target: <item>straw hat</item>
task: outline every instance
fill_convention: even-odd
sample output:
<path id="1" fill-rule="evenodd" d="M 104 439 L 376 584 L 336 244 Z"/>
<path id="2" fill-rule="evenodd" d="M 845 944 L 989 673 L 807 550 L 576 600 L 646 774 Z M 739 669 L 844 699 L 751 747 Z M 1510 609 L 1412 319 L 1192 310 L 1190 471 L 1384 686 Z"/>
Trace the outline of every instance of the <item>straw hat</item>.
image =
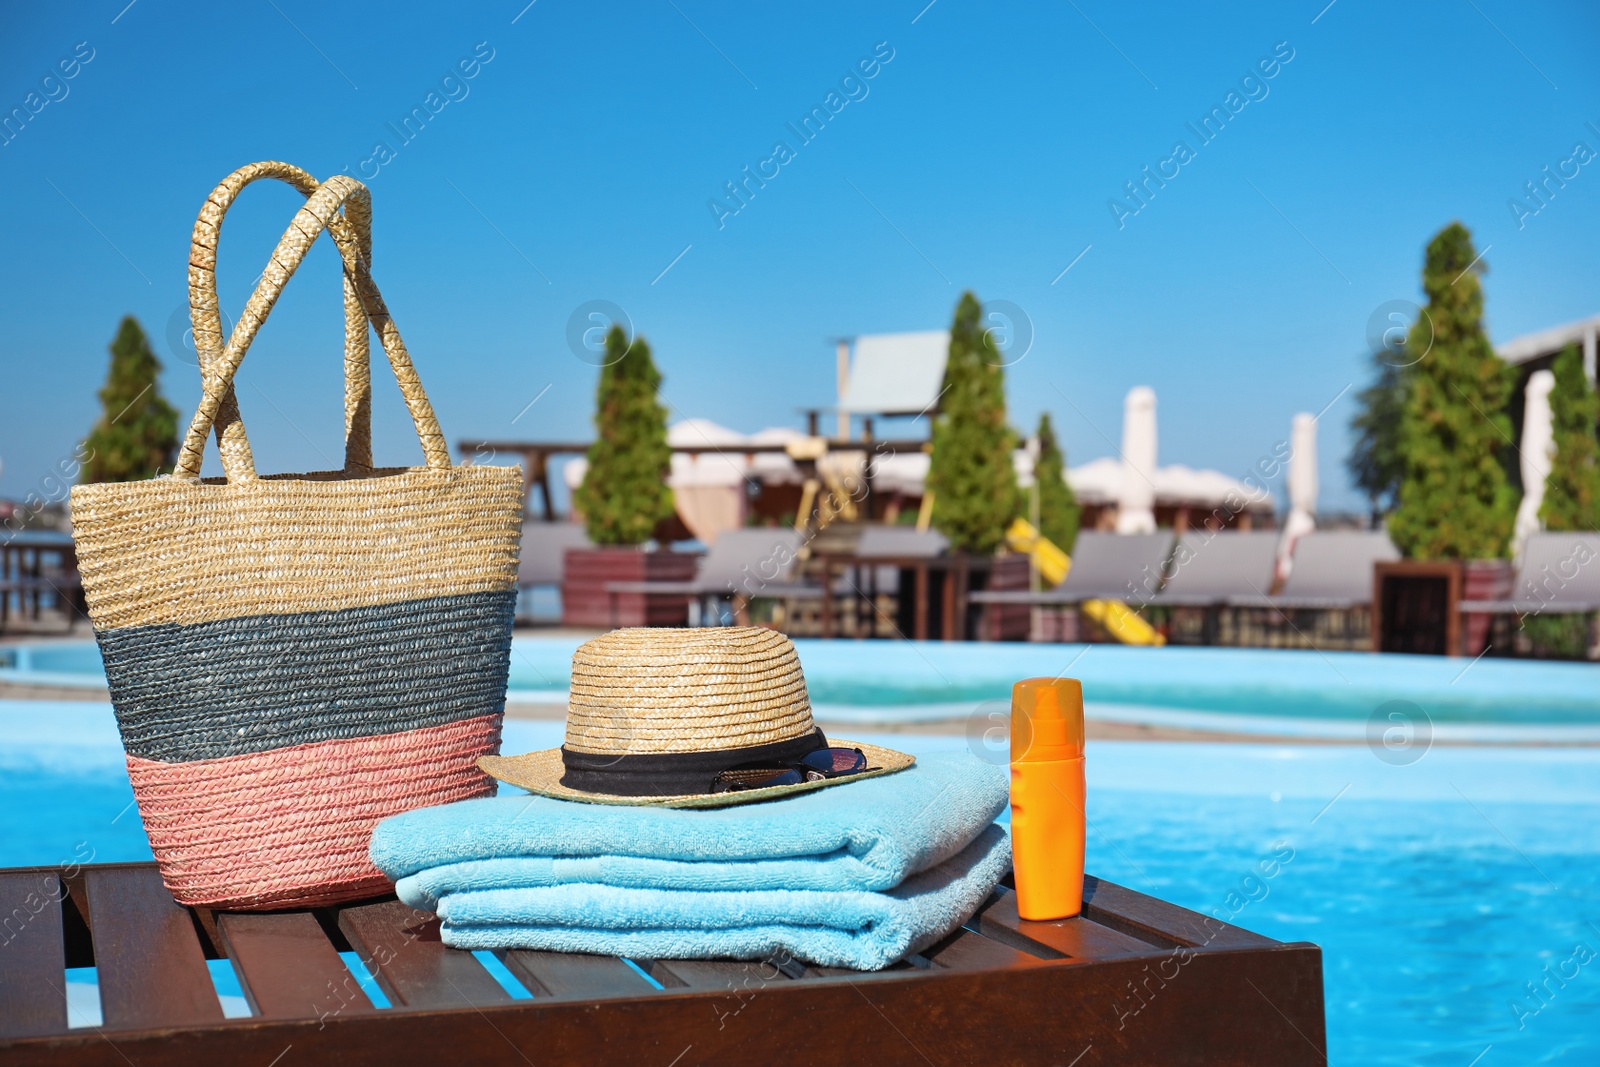
<path id="1" fill-rule="evenodd" d="M 564 746 L 513 757 L 482 756 L 477 763 L 490 776 L 540 795 L 595 803 L 681 807 L 718 807 L 763 800 L 903 770 L 915 761 L 907 754 L 859 742 L 825 738 L 814 722 L 799 661 L 792 642 L 781 633 L 756 627 L 690 629 L 632 628 L 615 630 L 580 646 L 574 655 Z M 734 792 L 712 793 L 712 784 L 721 771 L 748 765 L 782 765 L 827 746 L 857 748 L 868 758 L 868 770 L 851 776 Z"/>

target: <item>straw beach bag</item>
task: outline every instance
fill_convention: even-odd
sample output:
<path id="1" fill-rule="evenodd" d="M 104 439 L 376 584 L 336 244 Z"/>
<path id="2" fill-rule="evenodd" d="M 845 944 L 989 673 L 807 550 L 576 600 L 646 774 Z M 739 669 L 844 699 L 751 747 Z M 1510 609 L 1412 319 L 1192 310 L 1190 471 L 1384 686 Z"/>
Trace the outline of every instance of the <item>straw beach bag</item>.
<path id="1" fill-rule="evenodd" d="M 260 163 L 235 171 L 211 194 L 197 221 L 191 255 L 190 299 L 204 392 L 172 475 L 141 482 L 81 485 L 72 490 L 72 511 L 82 578 L 142 818 L 166 885 L 180 903 L 238 910 L 313 906 L 384 892 L 389 884 L 366 855 L 371 829 L 381 819 L 405 810 L 493 793 L 475 759 L 499 751 L 523 503 L 518 468 L 452 465 L 442 433 L 369 270 L 371 210 L 368 189 L 344 175 L 321 182 L 285 163 Z M 239 364 L 291 275 L 325 228 L 343 259 L 346 319 L 346 462 L 341 471 L 258 477 L 232 391 Z M 213 271 L 222 216 L 244 186 L 263 177 L 287 181 L 308 198 L 285 233 L 224 348 Z M 369 321 L 381 340 L 422 442 L 424 467 L 374 468 L 370 448 Z M 214 428 L 226 476 L 200 480 L 202 452 Z"/>

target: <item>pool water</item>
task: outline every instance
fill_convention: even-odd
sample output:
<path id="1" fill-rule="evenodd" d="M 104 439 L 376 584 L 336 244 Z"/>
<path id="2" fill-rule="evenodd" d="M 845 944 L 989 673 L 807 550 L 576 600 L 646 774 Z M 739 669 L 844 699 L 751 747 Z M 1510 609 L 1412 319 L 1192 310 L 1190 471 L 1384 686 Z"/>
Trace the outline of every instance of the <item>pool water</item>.
<path id="1" fill-rule="evenodd" d="M 1287 650 L 1058 644 L 819 640 L 796 640 L 813 706 L 824 721 L 870 725 L 961 720 L 1006 707 L 1012 682 L 1022 677 L 1067 675 L 1082 679 L 1092 717 L 1203 730 L 1360 740 L 1378 709 L 1395 705 L 1438 740 L 1571 742 L 1600 743 L 1600 667 L 1590 664 Z M 101 687 L 105 678 L 92 641 L 0 648 L 0 680 Z M 513 641 L 509 682 L 512 699 L 564 702 L 578 637 L 523 636 Z"/>
<path id="2" fill-rule="evenodd" d="M 1103 717 L 1189 716 L 1199 721 L 1227 720 L 1230 727 L 1249 729 L 1252 721 L 1271 723 L 1274 729 L 1314 723 L 1336 734 L 1355 737 L 1378 706 L 1396 700 L 1413 702 L 1439 730 L 1467 736 L 1475 732 L 1551 731 L 1563 739 L 1600 740 L 1600 667 L 1582 663 L 1560 663 L 1298 650 L 1011 643 L 803 640 L 795 641 L 817 713 L 834 721 L 881 723 L 962 719 L 991 701 L 1008 701 L 1012 682 L 1024 677 L 1068 675 L 1082 680 L 1087 699 Z M 565 696 L 571 656 L 580 639 L 525 637 L 514 641 L 510 680 L 512 690 Z"/>
<path id="3" fill-rule="evenodd" d="M 1384 763 L 1363 745 L 1311 745 L 1090 742 L 1090 872 L 1282 940 L 1312 940 L 1323 947 L 1330 1060 L 1337 1065 L 1429 1065 L 1576 1064 L 1600 1061 L 1600 748 L 1435 746 L 1409 765 Z M 150 856 L 125 774 L 112 716 L 106 705 L 0 701 L 0 865 L 146 859 Z M 504 750 L 518 752 L 560 743 L 559 723 L 508 722 Z M 963 736 L 864 736 L 917 752 L 966 747 Z M 93 973 L 75 976 L 76 1019 L 94 1019 Z M 237 983 L 224 965 L 218 979 L 219 994 L 238 998 Z M 1121 1013 L 1128 1007 L 1110 1003 L 1081 1009 Z"/>

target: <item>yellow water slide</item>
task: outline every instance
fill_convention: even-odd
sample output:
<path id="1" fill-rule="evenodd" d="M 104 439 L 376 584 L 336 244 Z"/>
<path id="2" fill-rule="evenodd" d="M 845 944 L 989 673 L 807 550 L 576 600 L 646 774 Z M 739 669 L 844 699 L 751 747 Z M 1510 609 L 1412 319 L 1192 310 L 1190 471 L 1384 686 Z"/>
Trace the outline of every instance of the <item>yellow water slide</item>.
<path id="1" fill-rule="evenodd" d="M 1048 539 L 1044 537 L 1027 520 L 1018 517 L 1006 532 L 1007 545 L 1013 551 L 1030 555 L 1039 574 L 1048 586 L 1057 586 L 1064 580 L 1070 568 L 1070 559 L 1065 552 Z"/>
<path id="2" fill-rule="evenodd" d="M 1165 644 L 1165 638 L 1136 612 L 1121 601 L 1097 599 L 1084 602 L 1081 606 L 1083 613 L 1092 619 L 1117 641 L 1132 645 L 1159 646 Z M 1006 532 L 1007 545 L 1014 551 L 1029 554 L 1039 574 L 1049 586 L 1059 585 L 1066 577 L 1071 565 L 1070 557 L 1051 541 L 1043 536 L 1026 520 L 1018 517 Z"/>
<path id="3" fill-rule="evenodd" d="M 1166 638 L 1123 602 L 1112 600 L 1088 600 L 1081 605 L 1081 610 L 1100 625 L 1114 638 L 1122 643 L 1134 645 L 1163 646 Z"/>

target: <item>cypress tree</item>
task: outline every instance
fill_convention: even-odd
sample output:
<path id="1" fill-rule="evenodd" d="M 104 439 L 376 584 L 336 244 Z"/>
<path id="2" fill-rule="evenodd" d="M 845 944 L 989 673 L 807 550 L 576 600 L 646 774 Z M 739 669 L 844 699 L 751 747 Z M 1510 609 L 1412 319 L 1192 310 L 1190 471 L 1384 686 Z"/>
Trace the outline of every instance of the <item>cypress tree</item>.
<path id="1" fill-rule="evenodd" d="M 1585 375 L 1578 349 L 1574 344 L 1558 355 L 1553 366 L 1555 382 L 1551 395 L 1551 406 L 1555 451 L 1540 511 L 1540 518 L 1547 529 L 1558 531 L 1591 531 L 1600 529 L 1600 448 L 1597 444 L 1596 425 L 1600 415 L 1600 401 Z"/>
<path id="2" fill-rule="evenodd" d="M 84 483 L 132 481 L 146 479 L 171 470 L 178 444 L 176 411 L 161 395 L 156 382 L 162 367 L 137 320 L 131 315 L 124 317 L 110 349 L 110 364 L 105 384 L 98 393 L 103 411 L 84 444 L 86 455 L 81 477 Z"/>
<path id="3" fill-rule="evenodd" d="M 1408 338 L 1408 350 L 1420 350 L 1431 324 L 1432 346 L 1407 373 L 1407 389 L 1399 427 L 1404 473 L 1388 532 L 1404 555 L 1421 560 L 1497 558 L 1507 554 L 1516 503 L 1501 458 L 1510 441 L 1510 422 L 1504 411 L 1511 392 L 1511 374 L 1491 348 L 1482 326 L 1483 294 L 1478 275 L 1487 269 L 1474 252 L 1470 232 L 1456 221 L 1442 229 L 1427 246 L 1422 283 L 1428 299 L 1426 322 L 1419 318 Z"/>
<path id="4" fill-rule="evenodd" d="M 598 383 L 595 422 L 597 437 L 587 454 L 588 466 L 584 481 L 574 494 L 574 505 L 582 512 L 590 540 L 599 545 L 640 545 L 649 539 L 657 523 L 673 513 L 673 496 L 667 481 L 671 466 L 671 453 L 666 434 L 666 410 L 656 399 L 662 378 L 642 337 L 629 342 L 621 326 L 613 326 L 606 338 L 606 359 Z"/>
<path id="5" fill-rule="evenodd" d="M 1358 410 L 1349 425 L 1356 436 L 1345 464 L 1355 485 L 1367 496 L 1374 524 L 1383 512 L 1393 507 L 1405 471 L 1399 438 L 1401 419 L 1405 401 L 1405 366 L 1389 361 L 1387 350 L 1380 350 L 1372 355 L 1376 373 L 1373 382 L 1357 396 Z"/>
<path id="6" fill-rule="evenodd" d="M 959 300 L 952 324 L 948 359 L 932 438 L 933 448 L 926 486 L 934 495 L 932 523 L 949 538 L 953 548 L 983 555 L 992 554 L 1003 541 L 1006 526 L 1020 511 L 1012 455 L 1016 436 L 1007 423 L 1002 361 L 992 335 L 983 327 L 981 303 L 968 291 Z"/>
<path id="7" fill-rule="evenodd" d="M 1035 469 L 1035 477 L 1039 495 L 1039 527 L 1042 535 L 1070 555 L 1080 527 L 1080 510 L 1072 490 L 1065 477 L 1065 457 L 1060 448 L 1048 413 L 1042 413 L 1038 427 L 1039 453 Z"/>

